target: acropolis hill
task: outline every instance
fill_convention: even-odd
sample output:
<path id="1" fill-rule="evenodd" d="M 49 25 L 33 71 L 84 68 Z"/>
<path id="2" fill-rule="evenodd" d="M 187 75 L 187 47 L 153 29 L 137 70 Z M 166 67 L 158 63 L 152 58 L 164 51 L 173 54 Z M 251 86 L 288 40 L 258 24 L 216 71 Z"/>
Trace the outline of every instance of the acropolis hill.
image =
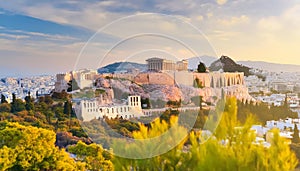
<path id="1" fill-rule="evenodd" d="M 141 109 L 142 103 L 142 99 L 148 99 L 154 103 L 160 100 L 165 102 L 170 101 L 179 101 L 188 106 L 195 106 L 191 100 L 192 98 L 201 96 L 204 102 L 215 104 L 223 95 L 234 96 L 241 100 L 252 100 L 252 98 L 248 93 L 248 89 L 244 83 L 244 73 L 240 72 L 208 72 L 200 73 L 188 70 L 188 61 L 184 60 L 177 62 L 156 57 L 147 59 L 147 71 L 140 72 L 139 70 L 133 67 L 124 72 L 99 74 L 94 70 L 85 70 L 73 71 L 69 73 L 57 74 L 57 81 L 55 85 L 55 91 L 59 92 L 68 90 L 69 80 L 76 80 L 79 89 L 73 94 L 77 101 L 75 108 L 78 114 L 80 113 L 84 120 L 88 120 L 109 115 L 111 117 L 121 116 L 127 118 L 139 116 L 146 115 L 147 111 Z M 88 98 L 84 96 L 77 96 L 76 92 L 80 94 L 85 94 L 88 89 L 95 91 L 94 96 Z M 131 99 L 139 99 L 135 102 L 140 105 L 129 105 L 135 103 L 130 103 Z M 160 106 L 163 110 L 163 106 L 151 105 L 147 107 L 156 108 Z M 133 109 L 137 111 L 135 115 L 130 115 Z"/>
<path id="2" fill-rule="evenodd" d="M 146 87 L 152 86 L 171 87 L 170 90 L 165 90 L 166 94 L 162 100 L 174 100 L 165 97 L 173 97 L 172 94 L 167 95 L 168 93 L 177 92 L 171 89 L 177 88 L 184 89 L 183 98 L 187 100 L 188 96 L 190 97 L 200 95 L 206 98 L 214 96 L 220 97 L 223 91 L 226 95 L 235 96 L 239 99 L 245 99 L 247 100 L 252 99 L 248 92 L 248 90 L 244 83 L 244 73 L 240 72 L 213 72 L 201 73 L 188 71 L 188 60 L 177 61 L 177 62 L 156 57 L 147 59 L 147 71 L 140 72 L 138 69 L 132 68 L 128 69 L 126 72 L 97 74 L 96 70 L 81 70 L 68 73 L 57 74 L 57 80 L 55 86 L 55 91 L 60 92 L 67 89 L 68 85 L 67 83 L 74 77 L 81 89 L 88 87 L 93 87 L 93 84 L 100 78 L 114 78 L 110 80 L 110 84 L 114 85 L 126 92 L 133 94 L 137 94 L 140 92 L 132 92 L 135 90 L 129 90 L 130 84 L 142 85 Z M 124 86 L 126 80 L 129 81 L 128 86 Z M 197 88 L 195 85 L 195 81 L 199 84 Z M 150 95 L 140 95 L 142 96 L 149 96 Z M 118 83 L 123 81 L 123 84 Z M 178 97 L 174 98 L 178 100 Z M 156 98 L 161 98 L 161 96 Z"/>

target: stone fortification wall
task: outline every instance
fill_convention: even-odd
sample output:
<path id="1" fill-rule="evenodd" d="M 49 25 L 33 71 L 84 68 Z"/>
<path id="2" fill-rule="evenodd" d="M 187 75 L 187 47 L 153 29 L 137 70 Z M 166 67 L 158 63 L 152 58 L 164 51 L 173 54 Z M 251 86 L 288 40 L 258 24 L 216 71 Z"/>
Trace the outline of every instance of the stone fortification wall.
<path id="1" fill-rule="evenodd" d="M 150 84 L 167 85 L 174 85 L 174 78 L 168 74 L 166 73 L 140 73 L 134 78 L 134 82 L 136 82 L 138 84 Z"/>
<path id="2" fill-rule="evenodd" d="M 197 79 L 200 81 L 203 87 L 219 88 L 232 86 L 237 85 L 244 85 L 244 74 L 242 73 L 219 73 L 215 72 L 209 73 L 194 73 L 182 71 L 181 72 L 175 71 L 166 71 L 168 72 L 156 73 L 141 73 L 137 75 L 134 79 L 134 83 L 135 82 L 139 84 L 149 84 L 170 85 L 174 85 L 174 83 L 183 85 L 192 86 L 194 85 L 194 81 Z"/>

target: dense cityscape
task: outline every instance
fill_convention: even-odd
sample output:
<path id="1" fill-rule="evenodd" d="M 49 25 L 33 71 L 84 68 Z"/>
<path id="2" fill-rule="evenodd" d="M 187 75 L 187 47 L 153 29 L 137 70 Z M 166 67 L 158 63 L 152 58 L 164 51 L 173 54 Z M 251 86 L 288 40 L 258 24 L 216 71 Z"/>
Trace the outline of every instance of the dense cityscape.
<path id="1" fill-rule="evenodd" d="M 297 73 L 278 73 L 249 69 L 251 74 L 245 77 L 243 72 L 224 72 L 224 68 L 219 71 L 209 71 L 213 67 L 207 67 L 201 61 L 196 69 L 188 69 L 188 60 L 183 63 L 155 57 L 147 59 L 147 67 L 143 72 L 138 69 L 130 68 L 120 70 L 120 66 L 115 69 L 119 71 L 111 73 L 99 73 L 95 70 L 87 69 L 56 74 L 56 76 L 39 76 L 24 78 L 1 78 L 1 100 L 0 111 L 2 120 L 16 121 L 37 125 L 33 118 L 29 119 L 30 112 L 44 110 L 43 105 L 49 105 L 48 109 L 50 113 L 45 110 L 46 124 L 39 123 L 38 127 L 50 128 L 54 126 L 57 138 L 56 145 L 68 149 L 69 153 L 77 158 L 77 152 L 72 153 L 70 145 L 84 142 L 88 144 L 92 142 L 100 144 L 105 148 L 112 148 L 106 135 L 102 137 L 92 135 L 89 124 L 99 124 L 96 120 L 107 122 L 112 129 L 124 136 L 132 137 L 134 131 L 140 130 L 131 120 L 147 120 L 168 115 L 169 119 L 172 115 L 177 116 L 176 111 L 188 118 L 194 111 L 198 116 L 192 130 L 196 132 L 201 130 L 207 135 L 214 135 L 213 129 L 206 128 L 205 122 L 209 122 L 211 116 L 207 113 L 218 105 L 218 101 L 225 97 L 235 97 L 237 101 L 237 118 L 241 123 L 245 122 L 246 110 L 253 114 L 257 121 L 253 123 L 250 128 L 256 134 L 252 143 L 267 148 L 272 146 L 274 130 L 278 129 L 278 135 L 293 148 L 299 148 L 293 144 L 299 141 L 300 118 L 298 85 L 296 81 Z M 226 60 L 233 61 L 228 57 L 222 56 L 219 61 Z M 15 113 L 18 119 L 11 116 L 7 112 Z M 120 121 L 125 122 L 131 126 L 122 125 Z M 268 113 L 272 113 L 272 117 L 267 117 Z M 16 106 L 16 99 L 21 99 Z M 242 68 L 242 65 L 234 64 Z M 167 110 L 172 113 L 166 114 Z M 11 106 L 5 104 L 10 102 Z M 200 114 L 202 110 L 205 114 Z M 22 112 L 26 109 L 27 113 Z M 222 139 L 226 141 L 230 139 Z"/>

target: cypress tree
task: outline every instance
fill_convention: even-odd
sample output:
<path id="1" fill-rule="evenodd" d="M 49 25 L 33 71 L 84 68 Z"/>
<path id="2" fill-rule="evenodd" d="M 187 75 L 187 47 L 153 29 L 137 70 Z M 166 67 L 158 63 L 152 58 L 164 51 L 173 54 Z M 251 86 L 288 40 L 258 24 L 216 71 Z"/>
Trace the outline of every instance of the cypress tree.
<path id="1" fill-rule="evenodd" d="M 299 131 L 296 123 L 294 127 L 294 132 L 292 140 L 292 143 L 298 144 L 299 142 L 300 144 Z"/>
<path id="2" fill-rule="evenodd" d="M 2 94 L 1 95 L 1 104 L 6 103 L 8 103 L 5 96 Z"/>

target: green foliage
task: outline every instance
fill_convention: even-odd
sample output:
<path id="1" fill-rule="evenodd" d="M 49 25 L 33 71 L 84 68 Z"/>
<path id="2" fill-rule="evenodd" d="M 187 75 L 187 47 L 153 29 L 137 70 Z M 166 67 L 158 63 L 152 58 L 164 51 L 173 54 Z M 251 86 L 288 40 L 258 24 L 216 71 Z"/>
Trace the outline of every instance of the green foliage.
<path id="1" fill-rule="evenodd" d="M 204 87 L 203 83 L 198 79 L 200 78 L 196 78 L 194 81 L 193 86 L 196 88 L 204 88 Z"/>
<path id="2" fill-rule="evenodd" d="M 113 157 L 107 151 L 103 149 L 101 145 L 92 144 L 88 145 L 80 141 L 76 144 L 77 145 L 71 146 L 68 149 L 69 152 L 74 154 L 77 156 L 77 160 L 81 161 L 85 163 L 86 163 L 86 167 L 88 170 L 95 171 L 101 170 L 104 171 L 112 171 L 113 169 L 113 165 L 111 161 L 109 160 Z"/>
<path id="3" fill-rule="evenodd" d="M 0 170 L 102 170 L 194 170 L 289 170 L 293 170 L 297 164 L 296 158 L 285 141 L 278 136 L 278 131 L 274 131 L 270 149 L 266 148 L 261 144 L 255 144 L 255 133 L 249 129 L 255 121 L 250 112 L 261 121 L 272 116 L 278 118 L 294 114 L 284 107 L 269 107 L 264 104 L 242 103 L 233 98 L 227 98 L 224 111 L 216 105 L 217 113 L 210 115 L 208 110 L 202 110 L 194 114 L 198 115 L 194 127 L 201 129 L 212 122 L 221 121 L 211 139 L 204 138 L 203 132 L 192 132 L 186 137 L 187 129 L 177 124 L 181 117 L 188 120 L 194 115 L 188 111 L 178 115 L 178 110 L 169 110 L 163 113 L 160 118 L 147 125 L 140 124 L 119 118 L 111 119 L 106 118 L 105 122 L 116 132 L 128 137 L 139 139 L 160 138 L 158 141 L 159 145 L 154 148 L 153 144 L 146 142 L 142 144 L 134 145 L 125 142 L 121 144 L 115 144 L 111 146 L 115 152 L 130 152 L 136 155 L 142 154 L 146 151 L 156 152 L 158 150 L 163 150 L 173 141 L 169 139 L 164 139 L 159 136 L 175 126 L 171 133 L 171 138 L 185 137 L 175 148 L 158 156 L 145 159 L 127 159 L 116 156 L 112 157 L 109 153 L 100 146 L 94 144 L 88 145 L 78 141 L 91 142 L 86 139 L 77 137 L 87 137 L 81 128 L 78 121 L 72 117 L 70 108 L 65 111 L 63 106 L 70 107 L 71 101 L 61 102 L 54 101 L 49 97 L 45 97 L 36 102 L 31 110 L 25 110 L 25 103 L 22 101 L 24 108 L 20 111 L 13 113 L 8 113 L 11 106 L 16 107 L 19 99 L 14 98 L 12 104 L 5 103 L 0 105 L 0 120 L 6 120 L 20 123 L 14 123 L 0 122 Z M 108 135 L 105 127 L 95 127 L 96 123 L 105 121 L 94 120 L 88 126 L 89 131 L 95 129 L 95 137 Z M 69 148 L 69 151 L 77 155 L 77 162 L 70 158 L 68 153 L 55 147 L 55 141 L 61 148 L 71 144 L 78 144 Z M 294 142 L 290 147 L 298 154 L 300 148 Z M 100 142 L 108 149 L 108 139 L 103 138 Z M 28 103 L 33 99 L 27 99 Z M 57 135 L 53 132 L 57 130 Z"/>
<path id="4" fill-rule="evenodd" d="M 93 97 L 98 96 L 100 95 L 100 91 L 96 91 L 98 90 L 94 91 L 93 89 L 84 89 L 80 91 L 73 94 L 73 97 L 76 98 L 95 98 Z"/>
<path id="5" fill-rule="evenodd" d="M 151 153 L 162 151 L 169 145 L 173 145 L 172 144 L 176 135 L 176 138 L 183 137 L 186 133 L 186 129 L 177 125 L 178 121 L 178 118 L 173 116 L 170 120 L 170 124 L 169 124 L 163 120 L 161 121 L 158 119 L 151 123 L 151 129 L 144 125 L 140 123 L 140 130 L 133 132 L 133 138 L 141 140 L 145 139 L 158 138 L 156 143 L 160 143 L 158 146 L 154 145 L 152 141 L 138 141 L 140 142 L 135 144 L 125 143 L 116 143 L 113 147 L 114 151 L 121 152 L 125 150 L 127 154 L 131 154 L 135 156 L 135 157 L 139 157 L 147 155 L 151 156 Z M 180 143 L 169 151 L 158 156 L 152 158 L 140 159 L 136 159 L 124 158 L 116 156 L 114 157 L 113 162 L 116 170 L 143 170 L 147 171 L 158 170 L 182 170 L 181 167 L 184 156 L 182 150 L 184 143 L 186 139 L 183 139 Z M 170 127 L 175 128 L 171 130 L 170 136 L 166 137 L 162 136 L 165 132 L 169 130 Z M 149 154 L 146 152 L 149 151 Z"/>
<path id="6" fill-rule="evenodd" d="M 274 130 L 270 149 L 263 146 L 263 144 L 255 144 L 255 134 L 251 129 L 252 124 L 255 123 L 254 118 L 250 116 L 246 119 L 245 124 L 241 125 L 237 119 L 237 106 L 235 98 L 228 98 L 226 102 L 225 108 L 221 115 L 220 124 L 213 136 L 207 139 L 205 134 L 193 132 L 189 133 L 188 142 L 184 141 L 177 146 L 177 147 L 166 153 L 152 158 L 136 160 L 118 157 L 115 157 L 113 161 L 116 170 L 188 170 L 229 170 L 227 171 L 236 170 L 250 171 L 253 170 L 273 170 L 277 171 L 286 170 L 293 170 L 297 164 L 297 160 L 294 153 L 290 149 L 285 140 L 279 137 L 279 132 Z M 150 128 L 140 125 L 140 131 L 133 132 L 133 137 L 136 139 L 144 139 L 156 137 L 162 134 L 168 129 L 168 124 L 163 121 L 152 123 Z M 115 148 L 121 148 L 126 151 L 131 150 L 134 154 L 152 147 L 147 144 L 141 144 L 140 147 L 133 147 L 124 143 L 125 146 Z M 185 128 L 179 127 L 178 130 Z"/>
<path id="7" fill-rule="evenodd" d="M 238 120 L 243 123 L 246 119 L 247 118 L 247 114 L 251 113 L 252 114 L 257 118 L 259 122 L 264 123 L 269 120 L 275 120 L 284 119 L 288 117 L 291 118 L 298 118 L 298 116 L 297 112 L 295 112 L 291 111 L 288 107 L 284 106 L 273 106 L 275 105 L 268 106 L 268 104 L 264 103 L 258 103 L 254 104 L 253 102 L 247 102 L 237 101 L 238 111 Z"/>
<path id="8" fill-rule="evenodd" d="M 4 103 L 0 104 L 0 113 L 5 112 L 10 112 L 11 110 L 11 105 L 7 103 Z"/>
<path id="9" fill-rule="evenodd" d="M 13 102 L 11 104 L 11 112 L 14 113 L 19 112 L 23 110 L 25 110 L 25 103 L 20 99 L 13 99 Z"/>
<path id="10" fill-rule="evenodd" d="M 76 80 L 77 79 L 72 78 L 74 79 L 70 80 L 67 84 L 68 84 L 68 87 L 67 92 L 76 91 L 74 90 L 79 90 L 80 89 Z"/>
<path id="11" fill-rule="evenodd" d="M 53 92 L 52 94 L 52 98 L 56 100 L 67 100 L 69 97 L 68 93 L 64 91 L 60 92 L 61 93 L 57 92 Z"/>
<path id="12" fill-rule="evenodd" d="M 167 106 L 171 107 L 175 107 L 176 108 L 181 106 L 181 99 L 178 101 L 173 101 L 171 100 L 167 101 L 166 105 L 167 103 Z"/>
<path id="13" fill-rule="evenodd" d="M 294 153 L 292 153 L 287 143 L 279 135 L 279 131 L 280 130 L 277 129 L 273 130 L 273 136 L 271 144 L 271 146 L 268 150 L 266 157 L 271 159 L 267 160 L 269 161 L 269 170 L 279 171 L 284 170 L 293 170 L 298 163 L 296 156 Z"/>
<path id="14" fill-rule="evenodd" d="M 215 132 L 215 135 L 218 140 L 228 139 L 230 143 L 232 142 L 231 138 L 233 138 L 234 130 L 235 132 L 235 127 L 239 125 L 237 118 L 237 106 L 236 99 L 232 97 L 233 98 L 227 98 L 226 103 L 224 110 L 222 114 L 222 117 Z"/>
<path id="15" fill-rule="evenodd" d="M 101 95 L 99 94 L 104 94 L 106 91 L 102 89 L 96 89 L 95 92 L 95 97 L 99 97 Z"/>
<path id="16" fill-rule="evenodd" d="M 68 114 L 67 115 L 71 114 L 72 108 L 72 104 L 68 99 L 64 104 L 64 114 Z"/>
<path id="17" fill-rule="evenodd" d="M 0 133 L 1 140 L 0 147 L 0 170 L 77 170 L 80 166 L 78 162 L 78 164 L 63 150 L 58 149 L 54 144 L 55 142 L 55 133 L 51 131 L 43 129 L 30 126 L 23 126 L 16 123 L 6 123 L 1 126 Z"/>
<path id="18" fill-rule="evenodd" d="M 27 94 L 29 95 L 25 97 L 25 108 L 28 112 L 29 111 L 34 109 L 34 105 L 33 100 L 30 95 L 30 93 Z"/>
<path id="19" fill-rule="evenodd" d="M 129 120 L 124 119 L 120 118 L 111 118 L 105 117 L 104 120 L 110 127 L 112 129 L 118 133 L 124 136 L 131 137 L 132 137 L 132 132 L 138 130 L 139 130 L 139 128 L 138 124 Z"/>

